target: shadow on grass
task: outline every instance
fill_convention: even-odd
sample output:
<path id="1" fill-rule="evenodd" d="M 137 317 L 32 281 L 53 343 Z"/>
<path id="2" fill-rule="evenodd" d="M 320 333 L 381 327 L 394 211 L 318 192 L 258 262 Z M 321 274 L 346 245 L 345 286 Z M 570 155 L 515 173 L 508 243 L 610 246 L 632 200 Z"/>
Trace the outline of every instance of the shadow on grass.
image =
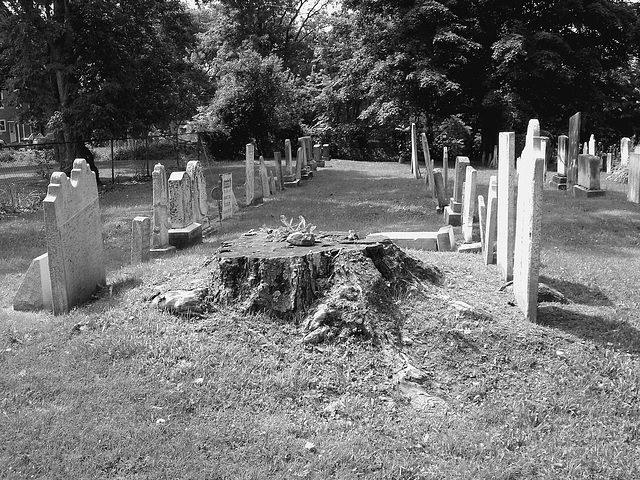
<path id="1" fill-rule="evenodd" d="M 108 292 L 109 296 L 113 297 L 117 296 L 125 291 L 139 286 L 143 283 L 141 279 L 136 277 L 125 278 L 119 279 L 108 285 L 106 289 Z"/>
<path id="2" fill-rule="evenodd" d="M 613 302 L 597 287 L 590 287 L 577 283 L 553 278 L 545 276 L 540 276 L 539 281 L 557 290 L 565 296 L 569 300 L 575 303 L 594 306 L 614 306 Z"/>
<path id="3" fill-rule="evenodd" d="M 631 354 L 640 354 L 640 331 L 623 321 L 617 321 L 598 316 L 589 315 L 556 306 L 539 306 L 537 316 L 537 324 L 559 329 L 608 348 Z"/>

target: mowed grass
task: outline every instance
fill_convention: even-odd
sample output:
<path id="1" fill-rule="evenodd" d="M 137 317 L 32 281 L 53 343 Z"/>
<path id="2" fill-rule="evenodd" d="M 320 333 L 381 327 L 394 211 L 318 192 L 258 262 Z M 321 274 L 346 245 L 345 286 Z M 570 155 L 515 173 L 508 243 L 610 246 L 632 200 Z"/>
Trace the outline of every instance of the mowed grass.
<path id="1" fill-rule="evenodd" d="M 128 267 L 130 219 L 151 213 L 151 183 L 131 184 L 108 189 L 101 197 L 109 285 L 94 302 L 63 316 L 12 311 L 11 300 L 32 257 L 44 252 L 42 213 L 0 220 L 0 478 L 278 478 L 511 479 L 534 478 L 640 478 L 640 322 L 640 206 L 626 202 L 623 186 L 602 180 L 608 195 L 603 199 L 578 200 L 565 193 L 545 189 L 541 280 L 565 294 L 572 304 L 542 303 L 539 309 L 540 324 L 524 322 L 493 266 L 484 266 L 479 255 L 410 251 L 413 256 L 443 269 L 445 284 L 397 298 L 403 315 L 404 354 L 427 374 L 424 389 L 447 402 L 446 412 L 435 414 L 417 410 L 393 388 L 393 365 L 379 348 L 359 339 L 310 347 L 301 344 L 302 327 L 260 315 L 243 315 L 226 307 L 201 318 L 180 318 L 153 310 L 148 301 L 156 292 L 205 284 L 213 267 L 210 261 L 219 243 L 252 228 L 279 226 L 279 216 L 304 216 L 320 230 L 355 230 L 362 234 L 387 230 L 435 230 L 442 225 L 422 182 L 411 178 L 408 165 L 332 161 L 299 189 L 290 189 L 259 206 L 245 208 L 199 246 L 168 259 Z M 232 171 L 237 199 L 243 201 L 244 168 L 239 164 L 217 165 L 206 172 L 211 185 L 221 172 Z M 485 194 L 492 170 L 479 170 L 479 193 Z M 468 303 L 470 311 L 455 309 L 453 301 Z"/>

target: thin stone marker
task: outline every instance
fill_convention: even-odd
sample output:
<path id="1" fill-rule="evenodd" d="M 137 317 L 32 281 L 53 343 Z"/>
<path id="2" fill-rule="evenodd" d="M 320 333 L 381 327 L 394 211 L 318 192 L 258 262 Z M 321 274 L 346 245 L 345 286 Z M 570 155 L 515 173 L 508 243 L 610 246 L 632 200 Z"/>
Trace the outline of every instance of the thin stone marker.
<path id="1" fill-rule="evenodd" d="M 291 140 L 286 138 L 285 143 L 285 154 L 286 170 L 288 175 L 293 175 L 292 157 L 292 153 Z"/>
<path id="2" fill-rule="evenodd" d="M 495 248 L 497 233 L 497 214 L 498 192 L 498 183 L 497 176 L 491 176 L 488 197 L 486 217 L 485 239 L 483 252 L 485 265 L 487 265 L 495 263 Z"/>
<path id="3" fill-rule="evenodd" d="M 421 177 L 421 175 L 418 163 L 417 144 L 417 140 L 416 127 L 415 123 L 411 123 L 411 172 L 417 180 Z"/>
<path id="4" fill-rule="evenodd" d="M 578 112 L 569 118 L 569 154 L 567 166 L 567 189 L 569 190 L 573 185 L 577 183 L 577 166 L 580 144 L 581 116 L 581 112 Z"/>
<path id="5" fill-rule="evenodd" d="M 421 133 L 421 141 L 426 168 L 426 183 L 428 184 L 428 188 L 431 194 L 431 198 L 435 200 L 435 190 L 433 172 L 433 163 L 430 156 L 428 141 L 425 133 Z"/>
<path id="6" fill-rule="evenodd" d="M 480 233 L 480 240 L 483 250 L 485 247 L 485 239 L 486 217 L 486 213 L 487 211 L 484 196 L 478 194 L 478 200 L 477 198 L 478 206 L 479 227 Z"/>
<path id="7" fill-rule="evenodd" d="M 169 205 L 168 182 L 164 165 L 158 163 L 154 167 L 152 174 L 153 192 L 153 225 L 152 242 L 153 248 L 160 248 L 168 246 L 169 239 L 168 232 L 170 227 L 169 216 Z"/>
<path id="8" fill-rule="evenodd" d="M 255 160 L 254 145 L 250 143 L 246 145 L 245 168 L 245 176 L 246 174 L 245 186 L 246 202 L 247 206 L 253 204 L 255 197 L 255 184 L 254 161 Z"/>
<path id="9" fill-rule="evenodd" d="M 302 166 L 304 151 L 302 147 L 299 147 L 297 151 L 296 164 L 296 171 L 295 175 L 297 180 L 301 180 L 301 174 Z"/>
<path id="10" fill-rule="evenodd" d="M 477 173 L 476 169 L 470 166 L 467 166 L 466 171 L 465 192 L 463 206 L 463 218 L 462 231 L 465 242 L 469 243 L 473 241 L 473 223 L 475 211 L 475 203 L 477 199 L 476 193 Z"/>
<path id="11" fill-rule="evenodd" d="M 620 144 L 621 162 L 621 166 L 626 166 L 629 164 L 630 146 L 630 139 L 627 137 L 623 137 L 621 140 Z"/>
<path id="12" fill-rule="evenodd" d="M 261 186 L 263 198 L 271 198 L 271 192 L 269 178 L 265 164 L 263 156 L 259 156 L 259 167 Z"/>
<path id="13" fill-rule="evenodd" d="M 567 165 L 568 153 L 569 138 L 565 135 L 560 135 L 558 138 L 557 166 L 557 175 L 562 176 L 566 176 Z"/>
<path id="14" fill-rule="evenodd" d="M 276 172 L 277 183 L 279 191 L 283 191 L 285 187 L 284 186 L 283 171 L 282 167 L 281 152 L 274 152 L 274 157 Z"/>
<path id="15" fill-rule="evenodd" d="M 449 161 L 448 156 L 448 149 L 445 145 L 445 147 L 443 147 L 443 169 L 442 167 L 443 173 L 444 187 L 445 195 L 448 199 L 448 165 Z"/>
<path id="16" fill-rule="evenodd" d="M 523 168 L 519 171 L 515 252 L 514 253 L 514 266 L 513 289 L 515 300 L 527 320 L 534 322 L 537 320 L 537 301 L 540 259 L 541 228 L 544 160 L 538 147 L 534 149 L 533 157 L 524 160 Z"/>
<path id="17" fill-rule="evenodd" d="M 515 132 L 500 132 L 499 137 L 498 164 L 497 236 L 496 241 L 496 251 L 497 263 L 503 282 L 511 281 L 513 277 L 513 260 L 515 240 L 516 214 L 516 200 L 517 174 L 515 164 Z"/>
<path id="18" fill-rule="evenodd" d="M 151 218 L 139 216 L 133 219 L 132 223 L 131 246 L 131 264 L 134 265 L 141 263 L 148 262 L 150 257 L 151 229 Z"/>

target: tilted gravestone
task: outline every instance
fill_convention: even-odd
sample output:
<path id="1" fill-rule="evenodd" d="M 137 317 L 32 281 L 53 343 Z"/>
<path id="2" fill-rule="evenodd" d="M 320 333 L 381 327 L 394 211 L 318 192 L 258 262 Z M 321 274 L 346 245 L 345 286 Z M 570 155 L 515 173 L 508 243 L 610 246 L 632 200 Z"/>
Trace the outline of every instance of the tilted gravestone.
<path id="1" fill-rule="evenodd" d="M 516 199 L 517 177 L 515 162 L 515 132 L 500 132 L 499 137 L 498 162 L 498 185 L 497 218 L 496 259 L 502 280 L 506 282 L 511 280 L 513 276 L 513 260 L 515 237 L 516 215 Z"/>
<path id="2" fill-rule="evenodd" d="M 486 228 L 485 226 L 483 253 L 485 265 L 494 264 L 495 262 L 495 252 L 497 233 L 497 219 L 498 215 L 497 211 L 498 203 L 498 183 L 497 176 L 491 176 L 490 181 L 486 214 Z"/>
<path id="3" fill-rule="evenodd" d="M 40 271 L 41 286 L 48 282 L 41 276 L 48 274 L 51 288 L 51 303 L 54 314 L 62 314 L 67 312 L 73 307 L 90 299 L 100 285 L 106 285 L 101 220 L 100 216 L 98 192 L 95 176 L 84 159 L 75 159 L 70 180 L 62 171 L 52 174 L 47 195 L 43 203 L 45 216 L 45 232 L 48 254 L 48 272 Z M 41 267 L 45 264 L 40 260 L 37 266 Z"/>
<path id="4" fill-rule="evenodd" d="M 453 226 L 460 226 L 462 223 L 462 200 L 463 186 L 466 174 L 466 168 L 471 164 L 467 157 L 458 156 L 456 160 L 454 176 L 454 186 L 453 197 L 450 199 L 449 204 L 444 210 L 444 223 Z"/>
<path id="5" fill-rule="evenodd" d="M 578 112 L 570 117 L 569 126 L 569 155 L 567 161 L 567 188 L 573 187 L 572 186 L 577 183 L 577 178 L 578 170 L 577 166 L 580 144 L 581 120 L 581 112 Z"/>
<path id="6" fill-rule="evenodd" d="M 438 168 L 433 170 L 434 183 L 434 187 L 437 200 L 437 206 L 440 212 L 448 203 L 448 199 L 446 195 L 446 191 L 443 177 L 442 170 Z"/>
<path id="7" fill-rule="evenodd" d="M 634 153 L 629 154 L 628 164 L 629 168 L 627 197 L 628 201 L 635 203 L 640 203 L 640 153 Z"/>
<path id="8" fill-rule="evenodd" d="M 207 220 L 208 211 L 207 192 L 206 180 L 202 166 L 199 161 L 189 161 L 187 164 L 186 172 L 189 176 L 191 181 L 191 193 L 192 215 L 192 220 L 197 223 L 201 224 Z"/>
<path id="9" fill-rule="evenodd" d="M 255 199 L 255 188 L 254 165 L 254 144 L 246 144 L 245 165 L 245 185 L 246 205 L 248 206 L 253 204 Z"/>
<path id="10" fill-rule="evenodd" d="M 417 180 L 421 177 L 421 175 L 418 163 L 417 140 L 416 126 L 414 122 L 411 125 L 411 172 Z"/>
<path id="11" fill-rule="evenodd" d="M 435 189 L 433 171 L 434 167 L 430 156 L 429 147 L 428 141 L 425 133 L 421 133 L 421 141 L 426 168 L 426 182 L 428 185 L 429 190 L 433 199 L 435 199 Z"/>
<path id="12" fill-rule="evenodd" d="M 514 259 L 513 290 L 516 303 L 524 314 L 526 319 L 535 322 L 537 318 L 537 301 L 540 259 L 541 227 L 544 160 L 540 150 L 540 142 L 539 137 L 534 140 L 534 149 L 528 153 L 528 158 L 524 158 L 522 165 L 518 172 L 518 189 Z"/>

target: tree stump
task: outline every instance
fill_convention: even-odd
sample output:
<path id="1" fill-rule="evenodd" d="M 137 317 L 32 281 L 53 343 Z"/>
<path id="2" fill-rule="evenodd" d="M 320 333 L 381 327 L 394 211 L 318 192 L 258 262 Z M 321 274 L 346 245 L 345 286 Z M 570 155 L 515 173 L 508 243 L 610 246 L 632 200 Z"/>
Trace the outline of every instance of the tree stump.
<path id="1" fill-rule="evenodd" d="M 394 341 L 398 341 L 401 318 L 396 305 L 397 299 L 413 286 L 425 288 L 424 282 L 439 284 L 443 274 L 437 267 L 428 266 L 409 256 L 390 241 L 372 242 L 350 239 L 346 233 L 331 233 L 317 234 L 315 244 L 311 246 L 292 246 L 269 231 L 248 232 L 240 238 L 223 244 L 216 255 L 219 267 L 214 272 L 209 289 L 208 301 L 235 306 L 246 312 L 263 311 L 284 319 L 303 320 L 309 332 L 304 339 L 306 343 L 315 343 L 339 335 L 358 334 L 377 339 L 390 335 Z"/>

